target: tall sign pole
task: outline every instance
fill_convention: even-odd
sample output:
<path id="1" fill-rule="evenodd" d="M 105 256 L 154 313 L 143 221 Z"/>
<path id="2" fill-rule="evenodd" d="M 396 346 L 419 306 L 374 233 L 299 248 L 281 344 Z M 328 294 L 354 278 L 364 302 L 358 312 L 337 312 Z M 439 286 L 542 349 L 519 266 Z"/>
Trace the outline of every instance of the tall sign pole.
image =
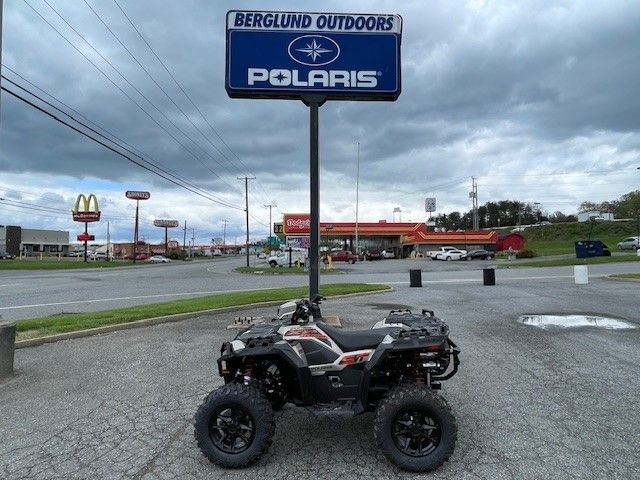
<path id="1" fill-rule="evenodd" d="M 310 115 L 310 222 L 309 263 L 309 298 L 312 299 L 319 294 L 319 253 L 320 231 L 319 223 L 320 205 L 319 162 L 319 108 L 327 99 L 320 96 L 307 96 L 302 101 L 309 107 Z"/>
<path id="2" fill-rule="evenodd" d="M 137 251 L 137 247 L 139 239 L 139 200 L 148 200 L 150 197 L 150 192 L 142 191 L 126 191 L 125 194 L 126 198 L 136 200 L 136 210 L 134 231 L 133 250 L 132 248 L 133 261 L 134 265 L 136 263 Z"/>
<path id="3" fill-rule="evenodd" d="M 137 255 L 137 249 L 139 234 L 139 199 L 136 199 L 136 203 L 135 224 L 134 229 L 133 252 L 133 263 L 135 264 L 136 263 Z"/>
<path id="4" fill-rule="evenodd" d="M 165 258 L 168 254 L 168 228 L 175 228 L 179 226 L 179 220 L 171 220 L 157 219 L 152 223 L 157 227 L 164 228 L 164 233 L 165 241 L 164 239 L 165 251 Z M 185 230 L 186 228 L 186 222 L 185 224 Z"/>
<path id="5" fill-rule="evenodd" d="M 284 99 L 302 100 L 309 108 L 310 120 L 310 214 L 309 295 L 311 299 L 319 293 L 319 167 L 319 108 L 326 100 L 362 100 L 395 101 L 401 93 L 400 49 L 401 43 L 402 19 L 399 15 L 379 14 L 349 14 L 261 11 L 228 11 L 227 25 L 225 88 L 231 98 Z"/>
<path id="6" fill-rule="evenodd" d="M 77 240 L 83 242 L 84 246 L 84 262 L 87 262 L 88 247 L 87 242 L 95 239 L 94 235 L 88 235 L 88 222 L 96 222 L 100 220 L 101 213 L 99 209 L 98 201 L 95 195 L 91 194 L 87 196 L 83 194 L 79 194 L 76 200 L 72 215 L 74 221 L 84 223 L 85 228 L 82 234 L 77 236 Z"/>

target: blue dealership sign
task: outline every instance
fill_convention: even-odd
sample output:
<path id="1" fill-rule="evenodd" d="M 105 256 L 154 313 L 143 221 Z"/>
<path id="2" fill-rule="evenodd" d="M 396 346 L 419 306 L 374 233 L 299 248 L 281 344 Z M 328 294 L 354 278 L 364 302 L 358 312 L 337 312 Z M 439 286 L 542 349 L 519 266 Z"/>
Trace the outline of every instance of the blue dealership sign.
<path id="1" fill-rule="evenodd" d="M 289 12 L 248 11 L 231 11 L 227 13 L 226 87 L 229 97 L 299 99 L 311 95 L 319 95 L 327 99 L 348 100 L 395 100 L 401 92 L 400 48 L 401 42 L 402 18 L 398 15 L 358 14 L 332 14 Z"/>

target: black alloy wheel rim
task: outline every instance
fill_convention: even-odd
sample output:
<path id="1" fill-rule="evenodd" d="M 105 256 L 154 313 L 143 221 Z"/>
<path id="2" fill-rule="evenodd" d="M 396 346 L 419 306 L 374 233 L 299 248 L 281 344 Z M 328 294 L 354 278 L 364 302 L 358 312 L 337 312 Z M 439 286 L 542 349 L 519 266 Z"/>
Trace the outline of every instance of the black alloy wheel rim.
<path id="1" fill-rule="evenodd" d="M 224 453 L 233 454 L 238 454 L 247 450 L 251 445 L 255 436 L 255 424 L 249 412 L 245 408 L 237 405 L 221 408 L 212 415 L 209 424 L 209 436 L 216 447 Z"/>
<path id="2" fill-rule="evenodd" d="M 442 430 L 439 422 L 425 411 L 421 410 L 407 409 L 399 412 L 395 417 L 391 426 L 391 432 L 394 444 L 402 453 L 414 457 L 423 457 L 429 455 L 435 451 L 441 441 Z"/>

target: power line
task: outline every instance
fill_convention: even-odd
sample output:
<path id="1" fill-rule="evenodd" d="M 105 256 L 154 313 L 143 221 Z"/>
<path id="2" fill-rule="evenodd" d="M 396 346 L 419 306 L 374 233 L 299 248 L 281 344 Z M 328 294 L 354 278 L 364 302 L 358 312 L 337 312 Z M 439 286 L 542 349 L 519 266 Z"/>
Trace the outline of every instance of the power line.
<path id="1" fill-rule="evenodd" d="M 224 183 L 235 190 L 235 188 L 207 166 L 191 150 L 153 117 L 150 113 L 128 94 L 108 75 L 70 40 L 63 34 L 26 0 L 22 0 L 32 10 L 73 48 L 98 70 L 102 75 L 124 95 L 142 111 L 158 126 L 193 157 L 220 179 Z M 152 102 L 134 85 L 103 55 L 80 33 L 71 25 L 45 0 L 43 0 L 56 15 L 72 30 L 96 53 L 128 84 L 169 122 L 179 131 L 193 142 L 193 140 L 178 127 Z"/>
<path id="2" fill-rule="evenodd" d="M 37 105 L 9 89 L 3 86 L 0 88 L 20 100 L 36 109 L 80 134 L 101 145 L 111 151 L 146 170 L 147 170 L 154 174 L 159 176 L 172 183 L 188 190 L 195 194 L 213 202 L 235 209 L 242 210 L 242 208 L 229 204 L 224 203 L 220 201 L 205 195 L 185 185 L 183 185 L 170 178 L 135 160 L 112 147 L 100 140 L 95 138 L 61 119 L 55 115 L 38 106 Z"/>
<path id="3" fill-rule="evenodd" d="M 87 6 L 109 32 L 115 39 L 125 50 L 129 55 L 170 102 L 181 112 L 184 117 L 216 151 L 226 159 L 222 151 L 214 144 L 211 141 L 167 92 L 158 82 L 152 74 L 148 70 L 138 59 L 127 46 L 123 43 L 119 37 L 109 26 L 98 12 L 85 0 L 83 1 Z M 194 140 L 189 137 L 194 144 L 195 144 L 207 154 L 206 150 Z M 223 168 L 227 169 L 223 164 L 217 161 L 214 157 L 210 156 L 215 161 Z M 44 0 L 46 4 L 48 0 Z M 232 173 L 227 170 L 230 175 Z"/>
<path id="4" fill-rule="evenodd" d="M 250 174 L 255 175 L 236 153 L 231 148 L 225 141 L 218 131 L 214 127 L 178 81 L 166 65 L 165 63 L 155 51 L 147 40 L 118 2 L 117 0 L 113 1 L 119 9 L 138 35 L 161 65 L 165 71 L 183 94 L 200 115 L 213 133 L 218 137 L 221 142 Z M 258 180 L 258 184 L 268 199 L 269 195 L 262 185 Z"/>
<path id="5" fill-rule="evenodd" d="M 17 200 L 0 197 L 0 202 L 16 207 L 28 209 L 36 209 L 42 211 L 48 211 L 54 213 L 58 213 L 69 214 L 70 210 L 42 205 L 43 204 L 25 202 Z M 121 215 L 107 214 L 102 216 L 105 219 L 117 221 L 127 221 L 132 220 L 135 218 Z M 141 220 L 143 222 L 152 225 L 152 222 Z"/>
<path id="6" fill-rule="evenodd" d="M 172 170 L 167 170 L 154 162 L 150 161 L 128 148 L 122 146 L 111 138 L 109 138 L 88 125 L 80 121 L 73 116 L 44 99 L 23 86 L 22 86 L 3 75 L 2 76 L 4 79 L 45 104 L 66 116 L 76 123 L 80 125 L 104 139 L 116 145 L 121 149 L 135 156 L 147 164 L 173 177 L 195 189 L 199 190 L 206 195 L 216 199 L 224 203 L 228 202 L 207 191 L 195 185 L 185 178 L 179 175 Z M 98 126 L 100 128 L 116 139 L 118 138 L 106 130 Z M 126 146 L 132 147 L 124 142 Z"/>

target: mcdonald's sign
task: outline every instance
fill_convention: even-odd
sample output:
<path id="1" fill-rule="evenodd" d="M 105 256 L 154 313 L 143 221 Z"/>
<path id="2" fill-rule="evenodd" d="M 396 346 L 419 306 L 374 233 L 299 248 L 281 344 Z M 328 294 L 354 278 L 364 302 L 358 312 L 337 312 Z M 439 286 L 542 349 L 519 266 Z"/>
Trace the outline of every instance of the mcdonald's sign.
<path id="1" fill-rule="evenodd" d="M 81 222 L 95 222 L 100 220 L 100 212 L 98 202 L 96 196 L 92 193 L 88 197 L 81 193 L 77 198 L 72 213 L 74 221 Z M 90 207 L 93 202 L 93 209 Z"/>

